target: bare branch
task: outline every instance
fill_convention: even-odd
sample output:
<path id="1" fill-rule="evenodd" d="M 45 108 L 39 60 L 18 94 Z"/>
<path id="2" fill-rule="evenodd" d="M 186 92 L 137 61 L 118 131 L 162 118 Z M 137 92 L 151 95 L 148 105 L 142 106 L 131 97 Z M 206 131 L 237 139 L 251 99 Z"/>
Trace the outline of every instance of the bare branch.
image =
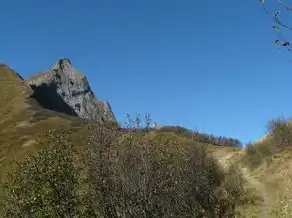
<path id="1" fill-rule="evenodd" d="M 292 7 L 287 5 L 288 4 L 284 4 L 283 1 L 284 0 L 280 1 L 279 0 L 279 4 L 285 8 L 286 9 L 292 11 Z"/>
<path id="2" fill-rule="evenodd" d="M 292 30 L 292 27 L 287 26 L 289 25 L 284 24 L 279 20 L 277 16 L 274 16 L 273 18 L 274 22 L 275 22 L 281 26 L 287 29 Z"/>

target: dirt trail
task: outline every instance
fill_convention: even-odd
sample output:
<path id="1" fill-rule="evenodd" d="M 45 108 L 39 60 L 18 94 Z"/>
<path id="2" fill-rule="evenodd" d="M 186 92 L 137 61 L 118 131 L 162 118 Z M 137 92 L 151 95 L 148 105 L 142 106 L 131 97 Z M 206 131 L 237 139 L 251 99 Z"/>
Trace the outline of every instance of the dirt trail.
<path id="1" fill-rule="evenodd" d="M 238 167 L 241 171 L 243 176 L 251 187 L 252 187 L 258 192 L 262 199 L 262 201 L 260 205 L 260 212 L 258 217 L 263 218 L 267 218 L 272 217 L 269 214 L 273 204 L 272 201 L 272 196 L 269 195 L 269 192 L 266 187 L 264 183 L 260 182 L 258 179 L 253 176 L 248 168 L 242 166 L 242 165 L 238 164 Z M 236 161 L 237 158 L 235 156 L 239 155 L 240 156 L 243 154 L 244 150 L 238 150 L 240 151 L 232 152 L 228 152 L 220 151 L 219 150 L 217 154 L 214 155 L 218 158 L 219 163 L 225 168 L 226 168 Z"/>
<path id="2" fill-rule="evenodd" d="M 244 177 L 252 187 L 256 189 L 262 198 L 262 201 L 260 205 L 260 213 L 259 217 L 267 218 L 270 217 L 269 214 L 272 207 L 272 197 L 270 196 L 268 191 L 265 185 L 253 176 L 252 176 L 250 172 L 246 167 L 242 167 L 241 170 Z"/>
<path id="3" fill-rule="evenodd" d="M 234 157 L 232 156 L 236 154 L 234 153 L 228 153 L 230 154 L 226 154 L 220 157 L 218 157 L 218 160 L 222 167 L 224 168 L 228 168 L 232 162 L 231 158 Z"/>

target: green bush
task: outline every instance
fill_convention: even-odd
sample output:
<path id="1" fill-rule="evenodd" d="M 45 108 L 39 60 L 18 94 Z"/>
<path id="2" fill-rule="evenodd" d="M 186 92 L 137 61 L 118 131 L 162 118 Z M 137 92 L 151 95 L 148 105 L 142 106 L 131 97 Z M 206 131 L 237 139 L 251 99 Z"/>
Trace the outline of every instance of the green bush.
<path id="1" fill-rule="evenodd" d="M 23 163 L 19 163 L 16 172 L 9 174 L 5 186 L 4 212 L 4 217 L 72 217 L 79 213 L 78 207 L 81 205 L 77 194 L 78 186 L 78 175 L 79 171 L 75 166 L 74 151 L 67 132 L 65 132 L 58 134 L 54 131 L 50 131 L 46 136 L 48 140 L 45 143 L 44 148 L 32 156 L 27 157 Z"/>
<path id="2" fill-rule="evenodd" d="M 235 205 L 239 203 L 237 194 L 241 196 L 242 187 L 226 181 L 225 173 L 213 158 L 208 155 L 203 145 L 189 140 L 183 140 L 174 134 L 156 133 L 146 133 L 142 131 L 133 133 L 118 134 L 117 132 L 113 133 L 109 129 L 99 127 L 91 129 L 91 136 L 89 141 L 90 147 L 85 158 L 88 168 L 89 195 L 91 212 L 96 215 L 100 215 L 104 217 L 215 217 L 234 217 Z M 225 196 L 221 193 L 227 193 Z"/>

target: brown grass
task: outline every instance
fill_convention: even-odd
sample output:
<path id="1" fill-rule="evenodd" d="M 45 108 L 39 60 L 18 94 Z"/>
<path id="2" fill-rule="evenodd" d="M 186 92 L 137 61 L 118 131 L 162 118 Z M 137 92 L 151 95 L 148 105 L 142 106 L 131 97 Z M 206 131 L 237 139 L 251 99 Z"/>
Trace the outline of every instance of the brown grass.
<path id="1" fill-rule="evenodd" d="M 33 92 L 29 85 L 15 72 L 10 68 L 3 64 L 0 64 L 0 142 L 0 184 L 3 179 L 3 175 L 14 167 L 14 160 L 22 160 L 26 154 L 36 151 L 39 147 L 39 143 L 35 143 L 28 146 L 21 146 L 30 141 L 38 141 L 41 135 L 50 129 L 58 129 L 67 128 L 75 125 L 80 125 L 82 122 L 78 117 L 70 117 L 64 114 L 58 113 L 41 108 L 39 104 L 32 97 Z"/>

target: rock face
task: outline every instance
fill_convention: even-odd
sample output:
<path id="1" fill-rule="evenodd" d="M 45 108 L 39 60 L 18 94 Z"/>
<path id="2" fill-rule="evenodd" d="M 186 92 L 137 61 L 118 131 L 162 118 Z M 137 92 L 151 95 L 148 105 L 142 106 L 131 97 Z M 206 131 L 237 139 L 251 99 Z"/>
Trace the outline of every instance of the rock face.
<path id="1" fill-rule="evenodd" d="M 84 119 L 97 122 L 104 121 L 117 123 L 116 119 L 108 102 L 107 101 L 103 102 L 99 101 L 95 96 L 90 87 L 86 77 L 75 69 L 68 58 L 63 58 L 58 61 L 49 72 L 44 73 L 40 73 L 27 79 L 27 81 L 35 91 L 34 96 L 42 106 L 49 109 L 75 116 L 78 116 Z"/>

